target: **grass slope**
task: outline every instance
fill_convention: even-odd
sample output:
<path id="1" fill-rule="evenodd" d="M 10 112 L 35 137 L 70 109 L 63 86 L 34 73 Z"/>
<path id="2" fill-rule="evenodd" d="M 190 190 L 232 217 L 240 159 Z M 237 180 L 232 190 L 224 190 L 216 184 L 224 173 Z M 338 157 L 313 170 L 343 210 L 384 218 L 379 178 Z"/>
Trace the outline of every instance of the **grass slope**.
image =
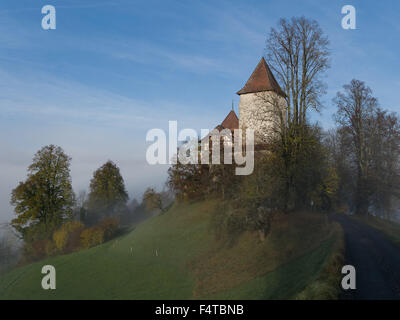
<path id="1" fill-rule="evenodd" d="M 321 278 L 322 271 L 329 263 L 340 237 L 334 224 L 328 223 L 321 215 L 301 214 L 280 216 L 275 223 L 272 232 L 264 242 L 260 242 L 255 234 L 247 233 L 240 235 L 234 244 L 227 244 L 222 241 L 216 241 L 210 230 L 210 217 L 219 208 L 216 200 L 183 205 L 174 205 L 167 213 L 152 218 L 138 226 L 132 231 L 112 241 L 88 250 L 51 258 L 29 265 L 17 268 L 0 278 L 0 299 L 198 299 L 210 298 L 219 299 L 282 299 L 295 298 L 299 293 L 308 291 L 309 286 Z M 47 264 L 55 266 L 57 274 L 57 290 L 47 290 L 41 289 L 41 267 Z M 302 298 L 310 297 L 303 294 Z"/>

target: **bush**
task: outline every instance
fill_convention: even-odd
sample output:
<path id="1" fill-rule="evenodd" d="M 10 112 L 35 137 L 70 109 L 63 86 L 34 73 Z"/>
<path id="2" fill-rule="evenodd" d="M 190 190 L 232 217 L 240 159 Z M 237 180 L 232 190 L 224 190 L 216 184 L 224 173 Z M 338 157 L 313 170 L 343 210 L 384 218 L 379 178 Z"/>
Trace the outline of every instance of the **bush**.
<path id="1" fill-rule="evenodd" d="M 104 237 L 104 241 L 106 241 L 112 238 L 116 233 L 118 229 L 119 222 L 118 218 L 105 218 L 100 222 L 98 226 L 103 232 Z"/>
<path id="2" fill-rule="evenodd" d="M 63 252 L 67 242 L 68 236 L 67 230 L 66 230 L 63 228 L 60 229 L 55 232 L 54 231 L 53 238 L 54 244 L 56 248 L 57 249 L 61 252 Z"/>
<path id="3" fill-rule="evenodd" d="M 80 242 L 82 247 L 86 249 L 100 244 L 103 243 L 104 239 L 104 232 L 100 227 L 96 226 L 83 230 L 83 231 L 80 236 Z"/>
<path id="4" fill-rule="evenodd" d="M 249 230 L 248 213 L 247 208 L 238 208 L 234 207 L 230 204 L 226 203 L 221 203 L 218 207 L 217 212 L 213 216 L 211 220 L 211 227 L 217 240 L 221 240 L 226 241 L 230 244 L 233 244 L 243 232 Z"/>
<path id="5" fill-rule="evenodd" d="M 58 250 L 57 246 L 56 245 L 53 241 L 47 241 L 46 248 L 45 247 L 47 257 L 48 256 L 52 256 L 56 254 L 57 254 Z"/>
<path id="6" fill-rule="evenodd" d="M 84 227 L 82 223 L 77 221 L 71 221 L 66 223 L 59 229 L 53 234 L 53 239 L 56 249 L 60 252 L 64 253 L 71 252 L 79 248 L 80 236 Z"/>
<path id="7" fill-rule="evenodd" d="M 97 225 L 93 227 L 85 229 L 84 225 L 80 222 L 76 221 L 69 221 L 62 225 L 59 229 L 55 231 L 50 239 L 43 239 L 27 242 L 24 247 L 24 256 L 23 263 L 27 263 L 40 260 L 52 255 L 70 253 L 82 249 L 86 249 L 101 244 L 115 236 L 118 230 L 119 220 L 116 218 L 106 218 Z"/>
<path id="8" fill-rule="evenodd" d="M 50 241 L 51 240 L 47 240 L 43 239 L 45 240 L 40 240 L 34 241 L 30 243 L 25 243 L 24 247 L 23 248 L 23 257 L 21 261 L 23 263 L 28 263 L 41 260 L 47 256 L 47 248 Z"/>
<path id="9" fill-rule="evenodd" d="M 86 249 L 100 244 L 110 239 L 115 235 L 118 230 L 119 220 L 116 218 L 105 218 L 97 225 L 86 229 L 81 232 L 80 237 L 80 243 L 81 247 Z"/>

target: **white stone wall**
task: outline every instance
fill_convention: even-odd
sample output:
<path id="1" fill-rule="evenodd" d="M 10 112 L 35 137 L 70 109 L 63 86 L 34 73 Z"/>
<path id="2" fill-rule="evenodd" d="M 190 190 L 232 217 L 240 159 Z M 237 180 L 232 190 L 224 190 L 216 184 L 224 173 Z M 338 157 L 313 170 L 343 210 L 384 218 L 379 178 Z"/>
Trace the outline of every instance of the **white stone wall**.
<path id="1" fill-rule="evenodd" d="M 286 100 L 274 92 L 270 91 L 264 91 L 266 92 L 250 93 L 240 95 L 239 110 L 239 128 L 243 130 L 250 128 L 255 130 L 255 138 L 256 142 L 268 142 L 269 140 L 279 128 L 281 122 L 279 113 L 284 116 L 284 121 L 286 121 Z"/>

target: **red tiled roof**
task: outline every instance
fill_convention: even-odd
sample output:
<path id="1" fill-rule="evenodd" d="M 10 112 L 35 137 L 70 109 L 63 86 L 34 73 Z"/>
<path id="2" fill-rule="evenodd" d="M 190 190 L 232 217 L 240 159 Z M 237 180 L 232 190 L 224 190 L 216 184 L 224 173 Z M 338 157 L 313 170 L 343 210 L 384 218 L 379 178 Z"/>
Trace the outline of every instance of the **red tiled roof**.
<path id="1" fill-rule="evenodd" d="M 239 127 L 239 120 L 235 112 L 232 109 L 221 124 L 222 127 L 232 130 L 240 128 Z"/>
<path id="2" fill-rule="evenodd" d="M 285 94 L 280 87 L 267 64 L 263 56 L 260 61 L 248 80 L 243 88 L 236 93 L 239 95 L 247 93 L 252 93 L 264 91 L 273 91 L 285 97 Z"/>

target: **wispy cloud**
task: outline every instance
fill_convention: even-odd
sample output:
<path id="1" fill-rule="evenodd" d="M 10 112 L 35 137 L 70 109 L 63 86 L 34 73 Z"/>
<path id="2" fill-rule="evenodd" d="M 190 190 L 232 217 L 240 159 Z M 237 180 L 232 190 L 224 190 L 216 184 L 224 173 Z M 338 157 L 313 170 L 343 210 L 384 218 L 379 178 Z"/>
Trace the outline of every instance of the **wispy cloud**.
<path id="1" fill-rule="evenodd" d="M 125 0 L 119 1 L 116 0 L 112 1 L 97 1 L 94 3 L 87 2 L 80 0 L 79 2 L 74 0 L 69 0 L 70 4 L 64 5 L 66 4 L 59 4 L 59 1 L 55 0 L 52 4 L 58 9 L 79 9 L 104 7 L 111 6 L 128 5 Z M 35 7 L 22 7 L 10 9 L 0 9 L 0 14 L 16 13 L 20 12 L 33 11 L 39 11 L 44 4 L 40 7 L 40 3 Z"/>
<path id="2" fill-rule="evenodd" d="M 0 69 L 0 85 L 2 89 L 0 93 L 0 101 L 2 118 L 11 117 L 16 117 L 41 120 L 41 121 L 81 123 L 99 124 L 110 126 L 145 126 L 154 121 L 152 114 L 156 109 L 162 111 L 161 106 L 153 105 L 149 102 L 141 102 L 134 99 L 93 87 L 87 86 L 77 82 L 64 80 L 47 74 L 26 74 L 18 76 Z"/>
<path id="3" fill-rule="evenodd" d="M 208 56 L 204 56 L 193 54 L 186 54 L 169 50 L 168 49 L 155 46 L 145 45 L 146 49 L 141 46 L 140 54 L 130 53 L 133 52 L 138 52 L 138 50 L 134 50 L 134 44 L 131 48 L 126 50 L 122 49 L 116 49 L 117 46 L 113 46 L 114 50 L 108 53 L 117 59 L 121 59 L 137 63 L 144 63 L 151 64 L 154 66 L 160 65 L 163 69 L 167 66 L 173 69 L 177 68 L 185 72 L 189 72 L 201 74 L 219 74 L 222 76 L 230 76 L 235 72 L 225 64 L 223 60 L 219 60 Z"/>

